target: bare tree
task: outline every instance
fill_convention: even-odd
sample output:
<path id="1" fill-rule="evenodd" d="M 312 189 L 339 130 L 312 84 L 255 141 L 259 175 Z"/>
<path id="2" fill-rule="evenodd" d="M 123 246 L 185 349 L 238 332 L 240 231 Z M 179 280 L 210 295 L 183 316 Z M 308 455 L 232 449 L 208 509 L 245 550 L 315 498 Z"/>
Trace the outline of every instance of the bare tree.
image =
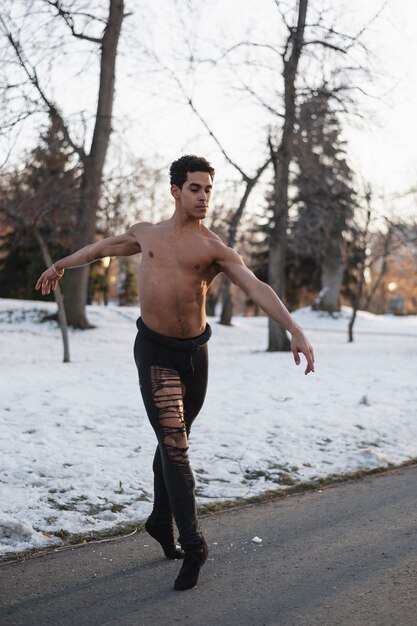
<path id="1" fill-rule="evenodd" d="M 74 235 L 72 241 L 72 251 L 84 246 L 92 241 L 95 233 L 97 209 L 100 197 L 103 171 L 110 137 L 115 83 L 115 73 L 116 57 L 121 27 L 124 16 L 124 0 L 109 0 L 109 9 L 106 17 L 96 17 L 94 7 L 89 11 L 85 9 L 85 3 L 71 2 L 69 6 L 61 0 L 35 0 L 27 9 L 26 14 L 17 23 L 11 2 L 8 7 L 4 5 L 0 14 L 0 33 L 7 42 L 15 57 L 15 63 L 23 79 L 4 85 L 3 99 L 10 98 L 10 94 L 16 92 L 27 84 L 31 87 L 30 96 L 26 90 L 23 99 L 27 106 L 27 113 L 23 110 L 17 112 L 14 119 L 8 122 L 13 126 L 18 123 L 28 114 L 40 111 L 46 112 L 52 121 L 58 125 L 66 140 L 82 163 L 83 173 L 80 185 L 79 203 L 74 224 Z M 37 19 L 39 8 L 48 13 L 48 18 L 64 26 L 76 40 L 82 40 L 94 45 L 99 51 L 100 67 L 98 95 L 96 112 L 89 150 L 76 140 L 68 122 L 60 111 L 59 106 L 49 94 L 47 85 L 42 83 L 39 73 L 24 51 L 28 42 L 23 39 L 23 25 L 30 19 Z M 69 324 L 81 328 L 90 327 L 85 313 L 89 267 L 75 268 L 66 278 L 65 287 L 65 306 Z M 96 33 L 101 29 L 101 34 Z M 81 26 L 77 25 L 80 20 Z"/>
<path id="2" fill-rule="evenodd" d="M 303 45 L 307 11 L 307 0 L 300 0 L 298 6 L 297 26 L 290 28 L 283 56 L 284 102 L 284 120 L 280 142 L 276 148 L 270 143 L 270 148 L 274 169 L 274 180 L 272 210 L 273 208 L 273 223 L 270 233 L 269 265 L 268 282 L 284 302 L 285 300 L 285 263 L 287 243 L 288 203 L 289 169 L 293 152 L 292 148 L 296 115 L 296 94 L 295 87 L 298 67 Z M 275 351 L 290 350 L 290 342 L 284 329 L 275 320 L 269 319 L 269 332 L 268 351 Z"/>
<path id="3" fill-rule="evenodd" d="M 307 21 L 308 0 L 295 0 L 290 6 L 275 0 L 275 5 L 280 16 L 279 23 L 285 30 L 283 46 L 275 41 L 256 40 L 250 36 L 225 50 L 221 58 L 230 57 L 233 53 L 235 60 L 232 71 L 239 81 L 244 92 L 251 95 L 254 102 L 271 116 L 271 128 L 276 129 L 269 142 L 270 152 L 274 168 L 273 194 L 270 203 L 272 210 L 270 234 L 269 267 L 268 281 L 285 303 L 285 274 L 290 203 L 289 196 L 291 166 L 294 154 L 294 136 L 298 99 L 318 86 L 317 81 L 326 83 L 342 109 L 346 111 L 352 100 L 346 95 L 352 87 L 349 78 L 354 72 L 366 73 L 360 60 L 352 58 L 350 52 L 357 48 L 366 55 L 366 50 L 360 40 L 367 26 L 353 34 L 341 33 L 332 19 L 324 10 L 316 10 Z M 286 332 L 277 324 L 270 319 L 268 351 L 286 350 L 290 347 Z M 264 84 L 257 78 L 264 70 L 269 73 L 268 90 L 264 90 Z M 236 55 L 243 50 L 247 53 L 239 68 Z M 281 73 L 277 74 L 277 58 L 282 69 Z M 252 67 L 252 74 L 243 73 L 247 67 Z M 295 19 L 287 19 L 290 13 L 295 14 Z M 283 87 L 277 86 L 278 74 Z M 360 89 L 360 84 L 356 81 L 355 88 Z M 300 72 L 300 61 L 304 71 Z M 342 62 L 340 57 L 347 60 Z"/>
<path id="4" fill-rule="evenodd" d="M 353 343 L 353 329 L 363 292 L 365 280 L 365 272 L 367 264 L 367 260 L 369 239 L 369 234 L 371 218 L 371 194 L 370 189 L 367 192 L 365 197 L 367 205 L 365 223 L 363 228 L 359 235 L 359 241 L 354 242 L 359 252 L 358 273 L 357 287 L 352 300 L 352 311 L 348 326 L 348 341 Z"/>
<path id="5" fill-rule="evenodd" d="M 238 227 L 251 192 L 270 163 L 269 158 L 257 171 L 252 179 L 242 172 L 242 176 L 244 184 L 244 190 L 237 208 L 232 214 L 229 223 L 229 228 L 227 238 L 227 246 L 234 247 L 236 243 Z M 222 307 L 220 323 L 224 325 L 231 325 L 233 310 L 233 306 L 230 280 L 225 277 L 224 279 L 222 293 Z"/>

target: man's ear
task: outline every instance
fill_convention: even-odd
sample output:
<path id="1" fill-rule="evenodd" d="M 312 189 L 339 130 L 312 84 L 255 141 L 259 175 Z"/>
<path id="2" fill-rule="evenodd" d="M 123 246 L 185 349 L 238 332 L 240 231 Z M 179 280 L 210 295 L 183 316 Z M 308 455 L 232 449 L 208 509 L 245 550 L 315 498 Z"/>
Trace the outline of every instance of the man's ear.
<path id="1" fill-rule="evenodd" d="M 180 191 L 177 185 L 171 185 L 171 195 L 176 199 L 180 198 L 179 197 L 179 193 Z"/>

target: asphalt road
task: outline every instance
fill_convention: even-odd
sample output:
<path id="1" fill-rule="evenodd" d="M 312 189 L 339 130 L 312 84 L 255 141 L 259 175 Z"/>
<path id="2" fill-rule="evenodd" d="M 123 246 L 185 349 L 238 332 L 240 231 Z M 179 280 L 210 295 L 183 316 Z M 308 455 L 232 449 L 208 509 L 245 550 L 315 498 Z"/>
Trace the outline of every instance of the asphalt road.
<path id="1" fill-rule="evenodd" d="M 210 547 L 209 559 L 201 573 L 198 587 L 188 592 L 175 592 L 171 589 L 180 564 L 163 559 L 155 542 L 142 533 L 109 543 L 90 544 L 83 547 L 0 566 L 0 625 L 5 626 L 85 626 L 165 626 L 177 624 L 199 626 L 326 625 L 417 626 L 417 465 L 380 475 L 325 488 L 322 492 L 313 492 L 204 517 L 201 522 Z M 262 538 L 262 544 L 251 543 L 254 536 Z"/>

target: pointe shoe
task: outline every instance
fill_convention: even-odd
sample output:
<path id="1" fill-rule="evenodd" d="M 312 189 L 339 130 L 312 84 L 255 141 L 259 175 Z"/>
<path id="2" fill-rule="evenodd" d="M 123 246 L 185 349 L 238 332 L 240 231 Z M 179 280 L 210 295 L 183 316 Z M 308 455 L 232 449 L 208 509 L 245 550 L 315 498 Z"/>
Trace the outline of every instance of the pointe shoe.
<path id="1" fill-rule="evenodd" d="M 174 537 L 173 526 L 166 526 L 166 527 L 155 524 L 148 519 L 145 524 L 145 528 L 149 535 L 160 543 L 165 555 L 169 559 L 183 559 L 185 552 L 177 546 Z"/>
<path id="2" fill-rule="evenodd" d="M 208 548 L 204 538 L 202 543 L 189 549 L 185 548 L 185 554 L 182 566 L 174 585 L 174 590 L 186 590 L 191 589 L 196 586 L 198 579 L 200 570 L 206 561 L 208 556 Z"/>

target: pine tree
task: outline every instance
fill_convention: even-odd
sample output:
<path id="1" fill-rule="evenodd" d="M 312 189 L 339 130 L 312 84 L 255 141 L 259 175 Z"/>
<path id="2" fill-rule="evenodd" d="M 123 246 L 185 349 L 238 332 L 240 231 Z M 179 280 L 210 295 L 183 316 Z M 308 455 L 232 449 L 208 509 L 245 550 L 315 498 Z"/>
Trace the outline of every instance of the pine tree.
<path id="1" fill-rule="evenodd" d="M 329 311 L 338 311 L 340 306 L 339 297 L 346 265 L 346 247 L 344 233 L 348 230 L 355 206 L 355 193 L 353 187 L 353 174 L 346 160 L 345 143 L 342 138 L 342 130 L 340 121 L 336 112 L 332 107 L 332 94 L 324 87 L 313 92 L 300 106 L 295 141 L 295 152 L 298 171 L 295 176 L 297 217 L 293 231 L 293 244 L 296 254 L 301 258 L 311 257 L 321 269 L 321 291 L 316 303 L 316 308 Z"/>
<path id="2" fill-rule="evenodd" d="M 45 267 L 34 230 L 38 229 L 47 246 L 53 251 L 53 255 L 62 256 L 69 252 L 69 237 L 73 225 L 78 193 L 80 176 L 78 160 L 75 160 L 57 125 L 53 122 L 41 136 L 39 145 L 28 156 L 22 169 L 16 169 L 3 176 L 0 191 L 0 218 L 2 224 L 0 242 L 0 288 L 3 297 L 36 298 L 37 294 L 34 290 L 34 283 Z"/>

